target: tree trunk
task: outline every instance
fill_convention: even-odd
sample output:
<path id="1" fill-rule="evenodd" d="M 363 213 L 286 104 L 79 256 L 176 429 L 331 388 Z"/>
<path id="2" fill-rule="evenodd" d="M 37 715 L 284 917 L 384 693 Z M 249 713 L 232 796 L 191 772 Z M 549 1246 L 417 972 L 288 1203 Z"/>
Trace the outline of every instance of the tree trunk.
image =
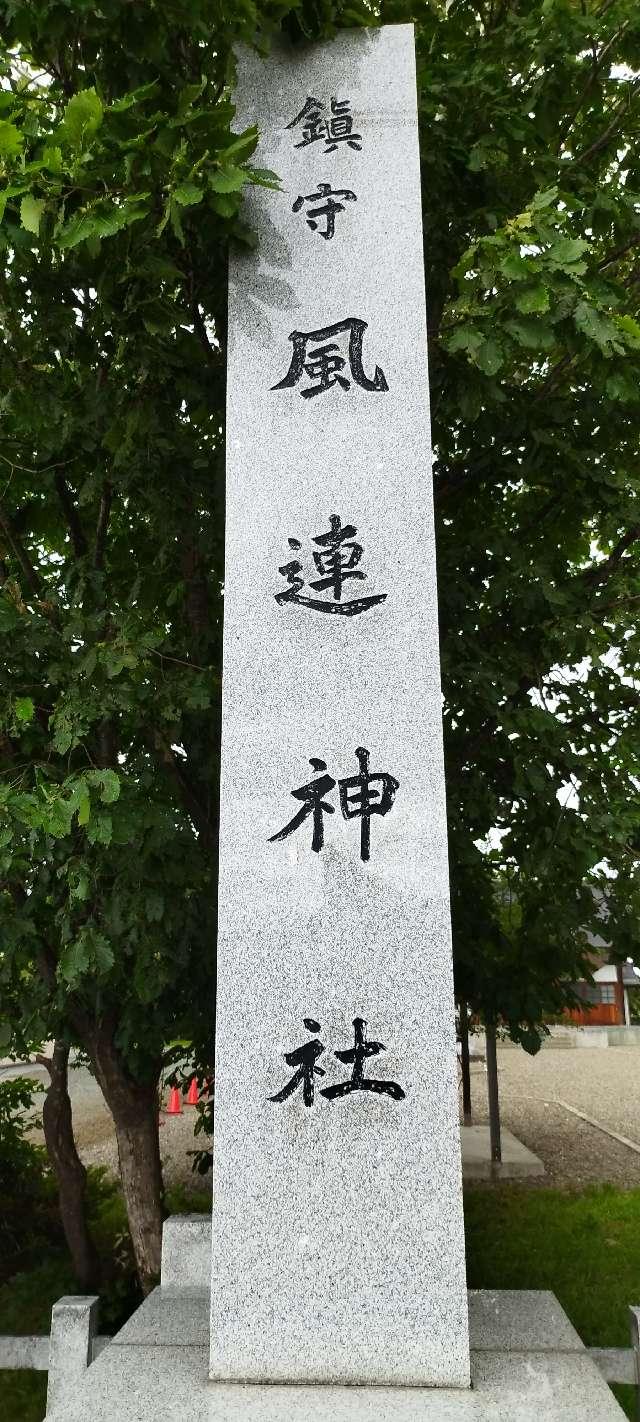
<path id="1" fill-rule="evenodd" d="M 163 1213 L 163 1188 L 159 1144 L 157 1086 L 151 1092 L 146 1088 L 137 1088 L 133 1105 L 122 1110 L 112 1107 L 116 1130 L 122 1185 L 139 1279 L 143 1291 L 146 1295 L 159 1282 L 160 1274 Z"/>
<path id="2" fill-rule="evenodd" d="M 52 1057 L 38 1056 L 38 1061 L 46 1066 L 50 1080 L 43 1108 L 43 1128 L 47 1150 L 58 1184 L 60 1215 L 75 1274 L 81 1288 L 87 1293 L 97 1292 L 100 1280 L 100 1267 L 97 1253 L 89 1232 L 86 1217 L 86 1170 L 77 1153 L 73 1132 L 71 1103 L 68 1092 L 68 1067 L 69 1047 L 59 1039 L 54 1044 Z"/>
<path id="3" fill-rule="evenodd" d="M 469 1127 L 472 1123 L 472 1107 L 469 1044 L 468 1009 L 465 1000 L 461 999 L 459 1005 L 460 1033 L 460 1054 L 462 1085 L 463 1117 L 463 1124 Z"/>
<path id="4" fill-rule="evenodd" d="M 501 1133 L 498 1078 L 496 1044 L 496 1030 L 495 1023 L 486 1022 L 485 1027 L 486 1057 L 489 1115 L 491 1159 L 493 1163 L 498 1164 L 502 1161 L 501 1142 Z"/>
<path id="5" fill-rule="evenodd" d="M 138 1276 L 142 1290 L 147 1295 L 158 1282 L 160 1274 L 163 1210 L 163 1188 L 159 1142 L 158 1071 L 152 1083 L 137 1083 L 130 1077 L 113 1042 L 113 1036 L 105 1025 L 93 1031 L 88 1047 L 97 1079 L 114 1120 L 118 1147 L 121 1181 Z"/>

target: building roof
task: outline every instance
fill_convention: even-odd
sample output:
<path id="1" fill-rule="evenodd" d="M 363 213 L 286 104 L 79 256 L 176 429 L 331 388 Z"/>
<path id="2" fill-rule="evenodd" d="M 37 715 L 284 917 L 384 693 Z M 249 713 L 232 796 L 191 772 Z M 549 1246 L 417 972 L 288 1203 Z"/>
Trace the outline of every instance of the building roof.
<path id="1" fill-rule="evenodd" d="M 606 984 L 617 982 L 617 965 L 610 963 L 602 966 L 594 971 L 593 976 L 595 982 Z M 625 962 L 622 964 L 623 972 L 623 982 L 624 986 L 640 986 L 640 969 L 633 963 Z"/>

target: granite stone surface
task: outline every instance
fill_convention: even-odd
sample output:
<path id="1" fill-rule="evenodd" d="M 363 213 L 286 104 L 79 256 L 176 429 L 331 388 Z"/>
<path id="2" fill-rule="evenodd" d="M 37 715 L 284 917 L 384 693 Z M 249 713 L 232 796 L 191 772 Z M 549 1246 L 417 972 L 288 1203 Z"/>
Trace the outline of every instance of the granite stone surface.
<path id="1" fill-rule="evenodd" d="M 554 1295 L 546 1291 L 472 1291 L 469 1296 L 472 1390 L 271 1386 L 211 1383 L 207 1375 L 208 1352 L 204 1344 L 208 1319 L 208 1291 L 195 1287 L 182 1290 L 171 1287 L 156 1289 L 83 1377 L 77 1376 L 60 1405 L 47 1413 L 48 1422 L 160 1422 L 285 1422 L 443 1422 L 621 1422 L 623 1414 Z"/>
<path id="2" fill-rule="evenodd" d="M 94 1364 L 65 1407 L 47 1414 L 47 1422 L 161 1422 L 247 1422 L 623 1422 L 624 1414 L 586 1352 L 508 1354 L 491 1351 L 471 1354 L 472 1389 L 370 1388 L 335 1386 L 273 1386 L 212 1383 L 207 1377 L 207 1348 L 109 1347 Z"/>
<path id="3" fill-rule="evenodd" d="M 169 1347 L 180 1346 L 203 1346 L 209 1342 L 209 1288 L 162 1286 L 154 1290 L 143 1302 L 115 1337 L 111 1346 L 115 1347 L 132 1345 Z"/>
<path id="4" fill-rule="evenodd" d="M 211 1375 L 222 1380 L 466 1386 L 469 1380 L 445 815 L 413 27 L 391 26 L 370 34 L 347 32 L 323 46 L 241 57 L 236 128 L 256 123 L 263 135 L 254 162 L 281 175 L 282 192 L 255 189 L 246 213 L 260 236 L 257 252 L 233 257 L 230 274 L 224 683 L 221 802 Z M 333 237 L 327 231 L 327 186 L 338 206 Z M 358 1088 L 358 1070 L 390 1091 Z"/>
<path id="5" fill-rule="evenodd" d="M 475 1351 L 493 1350 L 502 1352 L 584 1351 L 584 1344 L 552 1291 L 539 1290 L 470 1290 L 468 1294 L 470 1346 Z"/>
<path id="6" fill-rule="evenodd" d="M 585 1351 L 580 1337 L 552 1292 L 528 1290 L 471 1290 L 468 1294 L 469 1335 L 471 1350 L 504 1352 Z M 178 1288 L 162 1285 L 149 1295 L 115 1337 L 112 1346 L 151 1345 L 162 1347 L 203 1345 L 208 1340 L 209 1318 L 209 1289 L 196 1286 Z"/>
<path id="7" fill-rule="evenodd" d="M 47 1409 L 62 1413 L 70 1405 L 87 1372 L 91 1360 L 92 1342 L 96 1329 L 99 1301 L 97 1296 L 78 1296 L 64 1296 L 53 1306 L 51 1319 L 47 1392 Z"/>
<path id="8" fill-rule="evenodd" d="M 202 1286 L 208 1290 L 210 1286 L 211 1254 L 211 1223 L 208 1217 L 198 1214 L 172 1216 L 164 1222 L 162 1238 L 161 1281 L 163 1286 Z"/>

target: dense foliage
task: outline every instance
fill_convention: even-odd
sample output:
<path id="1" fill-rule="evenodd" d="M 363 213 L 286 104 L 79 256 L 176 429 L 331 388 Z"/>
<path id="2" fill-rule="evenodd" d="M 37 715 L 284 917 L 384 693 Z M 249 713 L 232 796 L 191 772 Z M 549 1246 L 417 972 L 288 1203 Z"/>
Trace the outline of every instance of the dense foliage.
<path id="1" fill-rule="evenodd" d="M 253 240 L 240 217 L 244 184 L 278 182 L 250 164 L 258 134 L 232 132 L 233 42 L 264 44 L 285 21 L 293 34 L 329 35 L 343 7 L 326 1 L 219 5 L 208 0 L 164 4 L 0 3 L 0 243 L 1 375 L 0 622 L 5 650 L 0 736 L 2 991 L 14 1049 L 64 1034 L 84 1047 L 116 1117 L 125 1192 L 143 1218 L 133 1242 L 146 1283 L 157 1269 L 160 1214 L 156 1087 L 166 1044 L 181 1032 L 211 1052 L 223 509 L 224 322 L 227 243 Z"/>
<path id="2" fill-rule="evenodd" d="M 20 1178 L 22 1199 L 28 1196 L 33 1177 L 41 1174 L 43 1151 L 29 1138 L 28 1129 L 33 1120 L 32 1098 L 35 1084 L 23 1076 L 0 1081 L 0 1197 L 4 1198 L 15 1188 L 16 1180 Z M 3 1213 L 2 1220 L 3 1232 L 9 1228 Z M 0 1247 L 0 1259 L 3 1252 Z"/>
<path id="3" fill-rule="evenodd" d="M 3 639 L 3 971 L 37 962 L 44 1006 L 36 1016 L 30 979 L 25 1023 L 35 1039 L 51 1031 L 51 1002 L 67 1024 L 70 1002 L 113 1015 L 117 1041 L 134 1074 L 144 1074 L 175 1026 L 193 1027 L 201 1006 L 210 1015 L 221 601 L 225 257 L 228 239 L 251 240 L 240 217 L 243 184 L 274 180 L 250 166 L 257 132 L 234 136 L 229 92 L 232 40 L 262 41 L 296 4 L 232 5 L 193 3 L 133 7 L 115 0 L 100 8 L 74 3 L 0 4 L 0 67 L 6 88 L 0 95 L 0 161 L 3 169 L 0 296 L 3 322 L 0 517 Z"/>
<path id="4" fill-rule="evenodd" d="M 143 1087 L 149 1130 L 164 1049 L 173 1037 L 187 1035 L 205 1066 L 211 1050 L 223 520 L 226 247 L 253 241 L 241 214 L 245 185 L 278 183 L 258 166 L 256 130 L 236 134 L 230 97 L 235 39 L 264 45 L 283 27 L 298 41 L 377 18 L 362 0 L 161 1 L 138 7 L 121 0 L 0 0 L 0 380 L 0 625 L 2 632 L 0 983 L 16 1049 L 53 1034 L 82 1043 L 129 1141 L 135 1091 Z M 640 17 L 633 0 L 449 0 L 448 4 L 384 0 L 383 22 L 416 20 L 421 125 L 455 954 L 458 987 L 475 1007 L 502 1018 L 531 1047 L 543 1011 L 557 1009 L 582 964 L 601 863 L 618 875 L 611 901 L 616 947 L 629 952 L 638 838 L 635 799 L 640 519 L 638 507 L 640 178 L 638 148 Z"/>
<path id="5" fill-rule="evenodd" d="M 418 37 L 437 510 L 450 845 L 458 981 L 472 1000 L 526 1029 L 561 1004 L 568 979 L 582 972 L 586 927 L 594 927 L 599 898 L 590 891 L 604 861 L 618 876 L 609 896 L 613 941 L 619 953 L 633 953 L 637 936 L 638 607 L 640 599 L 640 510 L 637 462 L 640 421 L 640 184 L 639 125 L 640 13 L 632 2 L 471 3 L 456 0 L 443 13 L 423 7 Z M 492 829 L 500 831 L 498 895 L 483 844 Z"/>

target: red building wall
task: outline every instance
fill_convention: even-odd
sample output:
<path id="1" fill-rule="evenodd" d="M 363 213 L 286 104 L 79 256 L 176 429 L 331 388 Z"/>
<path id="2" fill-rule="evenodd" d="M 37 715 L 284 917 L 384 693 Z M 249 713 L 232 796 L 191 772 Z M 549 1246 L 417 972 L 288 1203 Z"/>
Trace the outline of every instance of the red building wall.
<path id="1" fill-rule="evenodd" d="M 624 1014 L 620 1012 L 619 1004 L 615 1003 L 611 1004 L 600 1003 L 592 1005 L 585 1004 L 584 1008 L 577 1010 L 569 1010 L 566 1017 L 577 1026 L 613 1026 L 624 1025 Z"/>

